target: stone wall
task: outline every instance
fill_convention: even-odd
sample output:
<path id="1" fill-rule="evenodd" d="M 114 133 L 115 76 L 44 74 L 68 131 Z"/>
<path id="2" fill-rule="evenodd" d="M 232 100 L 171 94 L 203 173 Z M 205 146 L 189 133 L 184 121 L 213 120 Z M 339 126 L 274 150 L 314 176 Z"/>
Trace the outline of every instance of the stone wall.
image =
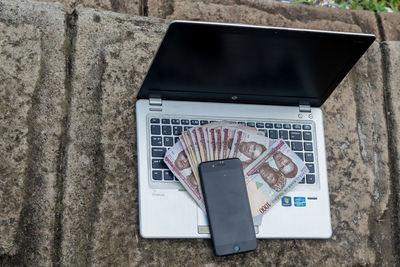
<path id="1" fill-rule="evenodd" d="M 60 4 L 25 1 L 0 0 L 0 254 L 0 266 L 31 265 L 189 265 L 193 264 L 228 265 L 304 264 L 321 265 L 399 265 L 399 163 L 400 148 L 398 135 L 400 116 L 399 98 L 400 34 L 396 23 L 400 15 L 308 7 L 261 1 L 191 1 L 187 0 L 139 1 L 63 1 L 64 7 Z M 213 256 L 211 240 L 158 240 L 142 239 L 138 234 L 136 140 L 134 111 L 137 91 L 171 18 L 231 22 L 301 28 L 373 33 L 379 37 L 322 107 L 324 114 L 333 236 L 328 240 L 260 240 L 258 251 L 221 259 Z"/>

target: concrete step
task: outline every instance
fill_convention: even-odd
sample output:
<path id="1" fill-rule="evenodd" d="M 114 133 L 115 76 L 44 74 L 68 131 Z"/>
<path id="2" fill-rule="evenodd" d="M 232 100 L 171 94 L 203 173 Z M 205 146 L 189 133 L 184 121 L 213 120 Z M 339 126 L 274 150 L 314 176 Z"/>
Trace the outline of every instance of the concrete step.
<path id="1" fill-rule="evenodd" d="M 139 238 L 138 232 L 137 171 L 135 117 L 134 113 L 137 92 L 155 52 L 172 17 L 321 29 L 381 33 L 379 19 L 372 13 L 348 12 L 346 17 L 336 10 L 327 9 L 319 15 L 310 9 L 301 9 L 302 18 L 297 16 L 297 6 L 278 4 L 274 12 L 273 3 L 249 2 L 212 4 L 206 1 L 186 2 L 164 1 L 158 8 L 153 1 L 147 1 L 148 15 L 157 14 L 167 20 L 79 8 L 72 15 L 65 12 L 60 5 L 22 1 L 0 0 L 0 130 L 0 265 L 154 265 L 213 264 L 221 262 L 213 254 L 210 240 L 151 240 Z M 258 250 L 252 253 L 224 259 L 225 264 L 297 264 L 328 265 L 383 264 L 392 265 L 397 262 L 396 244 L 399 240 L 398 232 L 399 170 L 398 162 L 399 144 L 397 135 L 400 112 L 398 105 L 398 75 L 400 42 L 382 42 L 376 41 L 322 107 L 324 113 L 333 234 L 330 240 L 260 240 Z M 162 16 L 167 6 L 172 7 Z"/>

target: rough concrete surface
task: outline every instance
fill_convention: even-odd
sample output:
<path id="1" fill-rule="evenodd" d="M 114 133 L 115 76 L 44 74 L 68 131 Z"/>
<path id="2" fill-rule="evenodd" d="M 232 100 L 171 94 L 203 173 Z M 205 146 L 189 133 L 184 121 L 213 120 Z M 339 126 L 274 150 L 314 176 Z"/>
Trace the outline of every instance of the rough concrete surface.
<path id="1" fill-rule="evenodd" d="M 0 0 L 0 266 L 31 265 L 102 266 L 171 265 L 331 265 L 399 265 L 399 178 L 399 146 L 398 127 L 400 118 L 398 69 L 400 65 L 400 42 L 375 42 L 322 107 L 324 114 L 333 236 L 327 240 L 260 240 L 258 249 L 251 253 L 224 258 L 214 257 L 210 240 L 160 240 L 142 239 L 138 234 L 137 171 L 135 117 L 134 112 L 137 92 L 147 69 L 171 19 L 181 18 L 332 30 L 381 33 L 377 17 L 372 13 L 360 12 L 345 12 L 329 9 L 315 9 L 256 1 L 164 1 L 157 3 L 151 0 L 146 1 L 149 15 L 163 17 L 169 20 L 125 15 L 107 11 L 79 8 L 69 15 L 59 4 L 47 4 L 23 1 Z"/>
<path id="2" fill-rule="evenodd" d="M 58 164 L 61 159 L 61 138 L 63 131 L 63 122 L 66 112 L 64 81 L 65 81 L 65 55 L 64 51 L 65 31 L 64 12 L 60 5 L 21 1 L 1 0 L 0 6 L 0 154 L 0 258 L 4 255 L 12 256 L 22 262 L 29 262 L 40 265 L 50 265 L 53 249 L 53 237 L 57 194 Z"/>
<path id="3" fill-rule="evenodd" d="M 147 0 L 148 15 L 152 17 L 157 17 L 169 19 L 181 19 L 207 21 L 239 23 L 270 26 L 312 29 L 370 33 L 374 34 L 379 38 L 379 31 L 374 13 L 364 11 L 354 11 L 305 6 L 279 3 L 273 1 L 251 0 L 242 0 L 238 1 L 230 0 L 222 0 L 218 1 L 206 0 L 195 1 L 193 0 Z"/>
<path id="4" fill-rule="evenodd" d="M 400 14 L 396 13 L 379 13 L 378 15 L 380 20 L 381 20 L 382 25 L 382 29 L 384 36 L 383 40 L 390 41 L 400 41 Z"/>
<path id="5" fill-rule="evenodd" d="M 94 8 L 102 10 L 106 10 L 136 15 L 141 15 L 142 13 L 141 4 L 142 0 L 42 0 L 45 2 L 60 2 L 69 13 L 72 13 L 75 8 Z"/>

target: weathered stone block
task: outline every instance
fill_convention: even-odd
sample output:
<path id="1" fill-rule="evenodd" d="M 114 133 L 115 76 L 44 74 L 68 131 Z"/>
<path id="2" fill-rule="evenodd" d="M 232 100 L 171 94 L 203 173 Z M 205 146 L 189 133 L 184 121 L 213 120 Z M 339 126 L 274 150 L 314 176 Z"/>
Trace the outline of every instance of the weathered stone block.
<path id="1" fill-rule="evenodd" d="M 298 28 L 339 31 L 375 34 L 379 38 L 379 32 L 375 15 L 373 12 L 363 11 L 354 11 L 317 7 L 278 3 L 274 1 L 250 0 L 232 1 L 234 0 L 222 0 L 218 1 L 204 0 L 197 1 L 191 0 L 148 0 L 148 16 L 170 19 L 181 19 L 220 22 L 241 23 L 255 25 Z"/>
<path id="2" fill-rule="evenodd" d="M 380 17 L 382 25 L 382 29 L 385 35 L 383 39 L 386 41 L 400 41 L 400 26 L 399 28 L 400 22 L 400 14 L 398 13 L 382 13 L 378 13 L 379 18 Z"/>
<path id="3" fill-rule="evenodd" d="M 327 157 L 333 230 L 332 243 L 342 244 L 342 255 L 348 255 L 342 258 L 337 254 L 335 259 L 343 259 L 342 264 L 358 262 L 362 264 L 388 262 L 396 260 L 391 256 L 393 249 L 390 239 L 391 231 L 390 216 L 385 217 L 389 205 L 390 185 L 389 159 L 388 155 L 385 111 L 384 107 L 383 72 L 381 66 L 381 53 L 379 44 L 375 42 L 338 87 L 323 106 L 325 121 L 325 126 Z"/>
<path id="4" fill-rule="evenodd" d="M 141 14 L 141 0 L 42 0 L 45 2 L 59 2 L 63 4 L 66 10 L 71 14 L 75 8 L 93 8 L 101 10 L 106 10 L 137 15 Z"/>
<path id="5" fill-rule="evenodd" d="M 21 261 L 39 265 L 50 265 L 53 251 L 57 191 L 58 167 L 61 160 L 61 139 L 67 104 L 64 84 L 65 80 L 65 12 L 59 4 L 47 4 L 34 2 L 2 0 L 0 4 L 0 144 L 0 255 L 6 255 L 16 264 Z"/>
<path id="6" fill-rule="evenodd" d="M 89 9 L 78 9 L 76 15 L 76 36 L 72 74 L 71 113 L 67 168 L 64 186 L 64 212 L 62 222 L 63 228 L 62 263 L 66 265 L 85 265 L 89 263 L 125 265 L 129 262 L 140 259 L 137 243 L 137 193 L 135 119 L 134 113 L 135 99 L 140 85 L 155 51 L 166 29 L 167 23 L 160 20 L 129 16 L 108 12 L 99 12 Z"/>
<path id="7" fill-rule="evenodd" d="M 107 265 L 118 264 L 162 264 L 169 265 L 222 263 L 213 254 L 210 240 L 153 240 L 143 239 L 138 236 L 137 205 L 136 142 L 134 112 L 135 96 L 149 64 L 167 26 L 167 21 L 127 16 L 84 9 L 78 9 L 76 25 L 77 31 L 74 56 L 71 109 L 70 144 L 68 148 L 68 165 L 64 196 L 63 235 L 62 258 L 65 265 L 90 263 Z M 258 251 L 223 260 L 228 264 L 270 264 L 299 262 L 305 264 L 376 264 L 393 261 L 390 226 L 379 222 L 388 206 L 389 185 L 388 156 L 386 144 L 386 134 L 380 48 L 375 42 L 365 55 L 323 107 L 326 117 L 326 143 L 329 166 L 328 171 L 332 204 L 333 238 L 328 240 L 279 240 L 274 241 L 260 240 Z"/>

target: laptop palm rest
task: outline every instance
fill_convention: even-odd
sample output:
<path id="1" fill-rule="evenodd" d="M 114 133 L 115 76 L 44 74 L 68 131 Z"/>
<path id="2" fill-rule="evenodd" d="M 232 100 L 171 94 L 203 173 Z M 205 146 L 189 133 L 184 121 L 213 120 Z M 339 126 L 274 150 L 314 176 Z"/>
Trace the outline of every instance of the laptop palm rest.
<path id="1" fill-rule="evenodd" d="M 208 222 L 208 218 L 206 214 L 197 206 L 197 225 L 198 233 L 201 234 L 210 234 L 209 226 Z M 258 226 L 254 226 L 255 230 L 255 233 L 258 234 L 259 232 Z"/>

